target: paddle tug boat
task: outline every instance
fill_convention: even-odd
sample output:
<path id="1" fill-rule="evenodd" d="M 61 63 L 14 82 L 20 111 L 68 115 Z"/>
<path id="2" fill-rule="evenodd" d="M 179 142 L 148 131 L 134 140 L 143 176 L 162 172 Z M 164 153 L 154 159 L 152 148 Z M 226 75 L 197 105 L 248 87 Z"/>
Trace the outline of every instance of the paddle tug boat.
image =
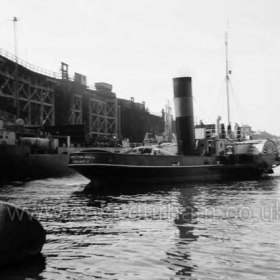
<path id="1" fill-rule="evenodd" d="M 71 154 L 69 161 L 69 166 L 91 180 L 94 186 L 107 186 L 111 188 L 116 185 L 129 184 L 181 184 L 186 182 L 232 180 L 259 179 L 262 175 L 273 173 L 273 168 L 280 164 L 280 160 L 276 145 L 273 141 L 267 140 L 246 140 L 242 141 L 240 135 L 240 128 L 235 132 L 231 132 L 230 127 L 226 132 L 223 126 L 219 124 L 219 119 L 218 119 L 214 134 L 209 136 L 205 131 L 201 130 L 195 132 L 194 123 L 191 77 L 173 78 L 178 153 L 176 154 L 165 153 L 163 149 L 151 149 L 147 152 L 148 149 L 138 149 L 138 153 L 115 153 L 107 151 L 89 150 Z M 195 137 L 198 133 L 200 136 Z"/>

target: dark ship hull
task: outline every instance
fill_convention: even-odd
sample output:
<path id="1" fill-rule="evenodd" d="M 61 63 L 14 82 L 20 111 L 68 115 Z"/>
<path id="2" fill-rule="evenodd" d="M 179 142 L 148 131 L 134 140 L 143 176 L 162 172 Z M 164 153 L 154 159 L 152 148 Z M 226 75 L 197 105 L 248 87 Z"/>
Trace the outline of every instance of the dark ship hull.
<path id="1" fill-rule="evenodd" d="M 219 161 L 214 157 L 186 156 L 161 156 L 120 154 L 92 152 L 90 152 L 71 154 L 69 166 L 91 180 L 94 187 L 98 186 L 103 187 L 126 186 L 142 184 L 153 184 L 157 185 L 176 184 L 180 184 L 190 182 L 204 182 L 232 180 L 250 180 L 259 178 L 270 170 L 259 157 L 248 156 L 225 158 L 219 158 L 223 163 Z"/>
<path id="2" fill-rule="evenodd" d="M 70 175 L 75 172 L 69 168 L 68 165 L 69 156 L 65 154 L 34 154 L 30 153 L 30 147 L 22 145 L 18 145 L 12 146 L 7 145 L 5 146 L 0 146 L 0 183 L 2 184 L 7 183 L 13 181 L 20 181 L 38 179 L 46 178 L 51 177 L 58 177 Z"/>

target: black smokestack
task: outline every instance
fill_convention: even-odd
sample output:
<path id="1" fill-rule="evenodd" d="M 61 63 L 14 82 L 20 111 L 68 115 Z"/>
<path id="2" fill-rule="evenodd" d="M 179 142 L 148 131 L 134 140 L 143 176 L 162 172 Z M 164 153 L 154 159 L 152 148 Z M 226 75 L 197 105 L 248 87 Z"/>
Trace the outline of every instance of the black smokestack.
<path id="1" fill-rule="evenodd" d="M 178 153 L 180 155 L 194 155 L 195 140 L 194 133 L 194 126 L 193 107 L 192 90 L 191 77 L 181 77 L 179 78 L 174 78 L 173 80 L 174 96 L 174 100 L 176 120 L 176 129 L 177 135 Z"/>

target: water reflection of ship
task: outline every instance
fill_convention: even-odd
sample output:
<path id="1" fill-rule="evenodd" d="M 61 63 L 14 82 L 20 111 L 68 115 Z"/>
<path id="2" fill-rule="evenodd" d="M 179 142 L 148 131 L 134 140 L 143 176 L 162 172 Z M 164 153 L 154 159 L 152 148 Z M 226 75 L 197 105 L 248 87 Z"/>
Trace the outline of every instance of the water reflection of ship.
<path id="1" fill-rule="evenodd" d="M 196 218 L 198 210 L 197 210 L 193 200 L 197 193 L 197 189 L 194 187 L 190 188 L 186 188 L 180 189 L 180 194 L 178 198 L 179 206 L 182 211 L 179 212 L 177 216 L 174 220 L 174 224 L 178 229 L 179 233 L 175 240 L 175 245 L 166 252 L 167 257 L 165 261 L 166 261 L 170 270 L 174 271 L 176 276 L 186 276 L 190 277 L 195 268 L 195 265 L 192 260 L 191 250 L 190 245 L 198 239 L 198 235 L 194 234 L 195 226 L 198 223 Z"/>

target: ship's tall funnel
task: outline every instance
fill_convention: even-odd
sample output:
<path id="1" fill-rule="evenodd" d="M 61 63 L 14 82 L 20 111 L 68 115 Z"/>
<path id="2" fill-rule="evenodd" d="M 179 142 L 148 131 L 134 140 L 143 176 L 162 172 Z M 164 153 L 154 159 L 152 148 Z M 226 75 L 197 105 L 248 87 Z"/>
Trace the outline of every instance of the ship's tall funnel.
<path id="1" fill-rule="evenodd" d="M 193 103 L 192 92 L 191 77 L 179 77 L 179 78 L 173 78 L 174 98 L 175 111 L 176 121 L 176 130 L 177 134 L 178 154 L 180 155 L 194 155 L 195 149 L 194 123 L 193 110 Z"/>

